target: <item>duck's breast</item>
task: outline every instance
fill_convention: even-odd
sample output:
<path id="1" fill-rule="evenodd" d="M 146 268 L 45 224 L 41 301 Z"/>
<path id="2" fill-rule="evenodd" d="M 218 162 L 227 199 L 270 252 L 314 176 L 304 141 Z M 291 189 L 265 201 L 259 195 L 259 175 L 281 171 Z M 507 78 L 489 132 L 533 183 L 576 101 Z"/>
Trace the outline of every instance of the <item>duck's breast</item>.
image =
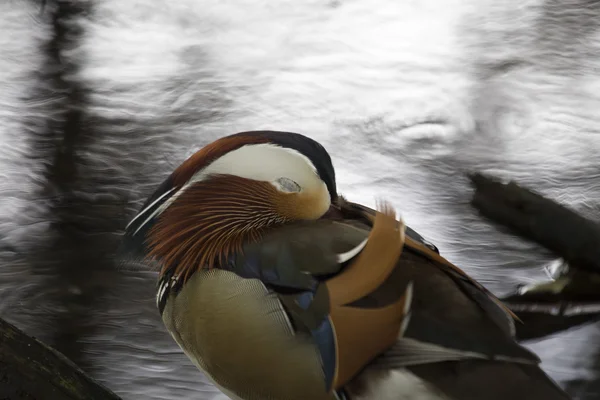
<path id="1" fill-rule="evenodd" d="M 333 396 L 326 394 L 322 370 L 316 348 L 303 335 L 295 335 L 287 317 L 278 299 L 258 279 L 243 279 L 232 272 L 216 269 L 197 271 L 176 295 L 170 295 L 163 313 L 163 320 L 167 328 L 179 345 L 193 362 L 228 395 L 247 400 L 279 399 L 284 400 L 332 400 Z"/>

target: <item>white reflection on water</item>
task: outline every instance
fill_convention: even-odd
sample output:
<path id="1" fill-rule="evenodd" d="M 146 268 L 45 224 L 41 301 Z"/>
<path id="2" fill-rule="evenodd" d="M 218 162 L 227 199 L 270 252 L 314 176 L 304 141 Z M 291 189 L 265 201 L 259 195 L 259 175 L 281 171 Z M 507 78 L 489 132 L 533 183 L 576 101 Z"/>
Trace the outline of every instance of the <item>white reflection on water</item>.
<path id="1" fill-rule="evenodd" d="M 180 160 L 216 137 L 242 130 L 267 128 L 302 132 L 313 136 L 329 149 L 337 169 L 340 190 L 351 199 L 373 205 L 379 195 L 391 199 L 411 226 L 434 242 L 445 255 L 498 293 L 505 293 L 519 283 L 545 278 L 541 265 L 551 258 L 535 247 L 500 233 L 473 214 L 468 205 L 469 189 L 461 173 L 474 168 L 514 178 L 589 215 L 598 217 L 600 145 L 598 133 L 600 89 L 597 28 L 596 9 L 573 2 L 562 5 L 532 1 L 415 1 L 393 2 L 380 0 L 294 1 L 205 0 L 163 1 L 104 0 L 94 2 L 90 14 L 72 21 L 85 31 L 81 43 L 61 55 L 82 67 L 71 78 L 91 89 L 91 104 L 84 106 L 86 115 L 95 117 L 96 140 L 80 154 L 90 162 L 83 167 L 87 175 L 117 174 L 130 183 L 126 189 L 136 196 L 145 195 Z M 99 328 L 88 339 L 87 355 L 95 366 L 94 373 L 125 398 L 213 398 L 215 391 L 198 374 L 165 333 L 153 307 L 153 273 L 124 272 L 92 315 Z M 11 23 L 0 29 L 19 31 L 19 48 L 10 40 L 0 40 L 1 51 L 12 48 L 12 57 L 2 60 L 1 84 L 0 111 L 2 140 L 11 144 L 1 149 L 2 170 L 11 171 L 1 188 L 17 192 L 0 221 L 12 244 L 20 244 L 28 228 L 15 210 L 26 205 L 32 214 L 46 203 L 32 199 L 27 189 L 40 178 L 36 164 L 17 163 L 27 148 L 18 132 L 24 122 L 47 116 L 47 104 L 18 103 L 18 93 L 29 90 L 28 73 L 44 65 L 37 55 L 36 40 L 43 40 L 46 27 L 25 18 L 29 6 L 12 1 L 0 18 Z M 566 333 L 531 345 L 542 356 L 545 369 L 558 381 L 593 377 L 591 343 L 598 343 L 598 327 L 592 326 Z M 12 309 L 0 304 L 1 313 L 27 324 L 42 307 L 25 289 L 37 280 L 7 267 L 1 273 L 0 293 L 15 297 Z M 81 189 L 84 194 L 110 196 L 115 187 L 103 184 Z"/>

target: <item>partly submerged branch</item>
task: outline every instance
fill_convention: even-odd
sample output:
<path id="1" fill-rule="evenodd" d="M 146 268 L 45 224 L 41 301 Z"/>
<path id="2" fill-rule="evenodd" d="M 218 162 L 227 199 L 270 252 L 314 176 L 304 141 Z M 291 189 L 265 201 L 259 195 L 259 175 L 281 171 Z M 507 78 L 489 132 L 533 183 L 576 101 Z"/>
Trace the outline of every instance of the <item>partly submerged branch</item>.
<path id="1" fill-rule="evenodd" d="M 472 205 L 479 210 L 481 214 L 511 229 L 523 237 L 533 241 L 550 250 L 565 260 L 570 266 L 593 271 L 600 273 L 600 225 L 583 217 L 566 207 L 518 185 L 514 182 L 504 184 L 497 180 L 480 174 L 472 174 L 470 178 L 475 188 L 475 194 L 472 200 Z"/>
<path id="2" fill-rule="evenodd" d="M 120 398 L 112 392 L 102 386 L 87 375 L 73 363 L 60 353 L 36 339 L 27 335 L 11 324 L 0 318 L 0 399 L 55 400 L 93 399 L 98 400 L 119 400 Z"/>
<path id="3" fill-rule="evenodd" d="M 600 225 L 585 218 L 564 206 L 518 185 L 514 182 L 505 184 L 496 179 L 479 174 L 472 174 L 470 178 L 475 190 L 471 204 L 484 216 L 510 229 L 515 233 L 548 249 L 564 260 L 564 264 L 555 280 L 536 284 L 520 290 L 502 299 L 525 323 L 517 325 L 517 337 L 522 340 L 545 336 L 578 325 L 600 319 Z"/>

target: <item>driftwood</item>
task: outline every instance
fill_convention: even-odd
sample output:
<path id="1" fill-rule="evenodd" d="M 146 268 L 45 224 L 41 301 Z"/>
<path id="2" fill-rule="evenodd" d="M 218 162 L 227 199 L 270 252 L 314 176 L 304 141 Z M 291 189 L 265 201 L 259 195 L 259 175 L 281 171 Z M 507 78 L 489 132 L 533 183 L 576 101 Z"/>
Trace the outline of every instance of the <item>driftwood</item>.
<path id="1" fill-rule="evenodd" d="M 480 174 L 473 174 L 471 179 L 476 189 L 472 204 L 485 216 L 512 229 L 525 238 L 532 240 L 555 253 L 567 261 L 570 266 L 593 271 L 600 274 L 600 225 L 577 214 L 566 207 L 520 186 L 513 182 L 506 184 Z"/>
<path id="2" fill-rule="evenodd" d="M 523 320 L 524 324 L 517 324 L 517 337 L 522 340 L 536 338 L 600 319 L 600 225 L 583 217 L 566 207 L 518 185 L 514 182 L 505 184 L 496 179 L 479 174 L 472 174 L 470 178 L 475 190 L 471 204 L 484 216 L 508 228 L 513 232 L 546 248 L 565 261 L 565 266 L 553 281 L 541 282 L 525 291 L 520 290 L 501 299 Z"/>
<path id="3" fill-rule="evenodd" d="M 72 400 L 76 399 L 115 400 L 121 399 L 112 392 L 93 380 L 73 363 L 60 353 L 36 339 L 27 335 L 11 324 L 0 318 L 0 399 L 21 400 Z"/>

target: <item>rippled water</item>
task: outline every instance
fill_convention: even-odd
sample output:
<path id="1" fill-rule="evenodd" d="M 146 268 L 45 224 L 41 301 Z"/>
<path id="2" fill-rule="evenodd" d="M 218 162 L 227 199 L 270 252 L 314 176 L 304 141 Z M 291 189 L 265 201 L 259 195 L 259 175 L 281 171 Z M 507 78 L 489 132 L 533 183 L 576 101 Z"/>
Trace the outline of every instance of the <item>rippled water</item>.
<path id="1" fill-rule="evenodd" d="M 111 256 L 121 229 L 156 183 L 193 151 L 217 137 L 238 131 L 264 128 L 303 132 L 322 142 L 331 153 L 338 174 L 339 190 L 353 200 L 373 205 L 377 196 L 390 199 L 411 226 L 436 244 L 443 254 L 500 295 L 520 284 L 543 278 L 542 266 L 552 257 L 539 248 L 502 233 L 475 215 L 468 205 L 470 190 L 462 173 L 473 168 L 515 179 L 598 220 L 600 147 L 599 2 L 437 0 L 395 2 L 380 0 L 283 1 L 215 0 L 150 1 L 114 0 L 81 1 L 76 7 L 55 9 L 50 1 L 43 12 L 35 2 L 10 1 L 0 2 L 0 152 L 0 315 L 59 348 L 125 399 L 220 398 L 218 392 L 204 380 L 166 333 L 153 304 L 155 272 L 140 268 L 117 268 Z M 600 398 L 600 329 L 594 324 L 529 344 L 543 359 L 543 368 L 579 399 Z"/>

